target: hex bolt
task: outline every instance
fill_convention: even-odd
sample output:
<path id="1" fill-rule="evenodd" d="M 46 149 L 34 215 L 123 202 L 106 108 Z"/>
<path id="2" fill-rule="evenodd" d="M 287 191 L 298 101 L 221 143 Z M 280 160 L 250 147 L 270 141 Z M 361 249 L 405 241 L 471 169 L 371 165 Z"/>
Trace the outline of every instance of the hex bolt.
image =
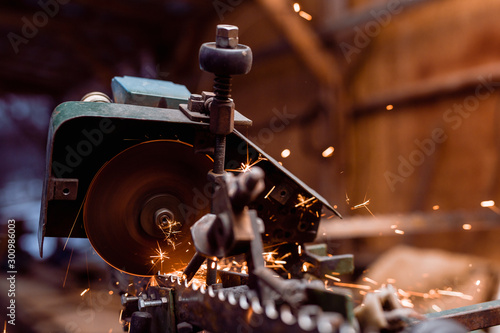
<path id="1" fill-rule="evenodd" d="M 121 298 L 121 304 L 124 306 L 129 303 L 138 301 L 139 298 L 135 296 L 128 296 L 122 295 Z"/>
<path id="2" fill-rule="evenodd" d="M 216 48 L 224 48 L 235 49 L 238 44 L 238 27 L 230 25 L 218 25 L 216 32 Z M 215 98 L 222 102 L 229 102 L 230 95 L 231 89 L 231 75 L 222 75 L 215 72 L 214 84 L 214 88 Z"/>
<path id="3" fill-rule="evenodd" d="M 221 48 L 233 48 L 233 49 L 237 47 L 239 38 L 238 37 L 238 27 L 231 25 L 218 25 L 216 33 L 216 47 Z"/>
<path id="4" fill-rule="evenodd" d="M 139 299 L 138 303 L 138 307 L 141 312 L 143 308 L 154 307 L 163 306 L 163 305 L 168 303 L 168 299 L 165 297 L 163 297 L 159 300 L 149 300 Z"/>

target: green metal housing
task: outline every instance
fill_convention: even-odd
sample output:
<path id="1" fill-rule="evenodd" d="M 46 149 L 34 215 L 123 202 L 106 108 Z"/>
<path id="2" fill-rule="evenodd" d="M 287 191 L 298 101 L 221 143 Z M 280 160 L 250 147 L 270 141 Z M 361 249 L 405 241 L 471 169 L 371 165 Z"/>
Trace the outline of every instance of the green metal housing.
<path id="1" fill-rule="evenodd" d="M 178 109 L 116 103 L 76 102 L 67 102 L 60 105 L 54 110 L 50 122 L 47 147 L 46 170 L 42 200 L 39 231 L 38 235 L 40 252 L 43 257 L 43 241 L 45 236 L 60 237 L 86 237 L 83 221 L 82 210 L 88 189 L 95 175 L 106 162 L 124 150 L 139 143 L 158 139 L 178 140 L 192 145 L 197 152 L 209 155 L 213 153 L 214 138 L 207 123 L 192 121 Z M 266 174 L 266 193 L 274 189 L 268 197 L 259 199 L 252 205 L 266 224 L 264 242 L 310 242 L 314 240 L 319 222 L 319 216 L 323 206 L 337 214 L 333 208 L 319 195 L 285 169 L 280 164 L 236 130 L 227 137 L 226 169 L 237 169 L 243 164 L 261 159 L 257 165 L 263 169 Z M 146 104 L 155 105 L 155 99 L 143 96 L 152 92 L 139 92 L 126 85 L 115 83 L 120 80 L 114 79 L 114 94 L 123 102 L 138 101 L 135 91 Z M 169 94 L 162 97 L 167 105 L 186 102 L 189 96 L 185 87 L 158 80 L 156 87 L 161 87 L 163 83 L 171 88 Z M 314 197 L 318 200 L 305 211 L 295 208 L 299 194 L 308 198 Z M 235 127 L 240 129 L 251 125 L 251 121 L 236 112 L 235 119 Z M 140 83 L 142 79 L 134 79 L 127 82 Z"/>

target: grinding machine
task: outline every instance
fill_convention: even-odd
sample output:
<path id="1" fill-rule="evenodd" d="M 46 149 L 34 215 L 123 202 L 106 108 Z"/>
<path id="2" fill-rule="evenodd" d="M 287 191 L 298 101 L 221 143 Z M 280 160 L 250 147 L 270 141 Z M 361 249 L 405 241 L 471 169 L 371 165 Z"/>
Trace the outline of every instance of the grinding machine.
<path id="1" fill-rule="evenodd" d="M 131 77 L 117 77 L 112 80 L 113 101 L 102 93 L 90 93 L 78 102 L 66 102 L 56 107 L 50 122 L 47 151 L 47 164 L 39 231 L 39 247 L 42 256 L 44 237 L 87 237 L 95 250 L 111 267 L 135 277 L 137 288 L 121 294 L 123 309 L 120 318 L 125 330 L 134 333 L 181 332 L 350 332 L 466 332 L 464 328 L 454 321 L 430 320 L 402 307 L 390 286 L 367 298 L 362 306 L 355 309 L 349 289 L 324 286 L 325 275 L 333 276 L 352 273 L 354 268 L 352 254 L 330 255 L 324 245 L 305 245 L 314 241 L 322 215 L 341 217 L 328 202 L 243 135 L 252 122 L 237 111 L 230 95 L 232 75 L 246 74 L 251 69 L 252 53 L 250 47 L 238 43 L 238 27 L 219 24 L 215 42 L 202 44 L 199 57 L 201 69 L 215 74 L 214 91 L 191 94 L 186 87 L 171 82 Z M 275 265 L 269 265 L 270 256 Z"/>

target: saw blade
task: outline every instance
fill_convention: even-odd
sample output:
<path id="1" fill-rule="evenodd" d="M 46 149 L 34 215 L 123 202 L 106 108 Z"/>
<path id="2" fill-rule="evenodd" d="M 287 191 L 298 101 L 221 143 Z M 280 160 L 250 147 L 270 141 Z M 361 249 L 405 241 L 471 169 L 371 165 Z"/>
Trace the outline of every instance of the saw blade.
<path id="1" fill-rule="evenodd" d="M 255 290 L 251 290 L 245 285 L 229 288 L 214 289 L 214 286 L 197 285 L 175 275 L 155 276 L 156 283 L 160 286 L 174 291 L 175 298 L 174 302 L 176 309 L 177 322 L 188 322 L 212 332 L 269 332 L 286 333 L 290 332 L 303 333 L 337 333 L 342 325 L 344 325 L 344 332 L 354 332 L 351 326 L 339 313 L 324 311 L 317 305 L 303 305 L 296 312 L 287 304 L 278 299 L 274 300 L 269 299 L 262 303 Z"/>
<path id="2" fill-rule="evenodd" d="M 156 140 L 142 143 L 131 147 L 121 152 L 104 165 L 94 178 L 89 188 L 83 212 L 84 224 L 87 236 L 96 252 L 109 264 L 119 270 L 133 275 L 148 276 L 163 272 L 171 272 L 184 269 L 195 251 L 190 237 L 190 226 L 210 210 L 210 185 L 207 180 L 207 172 L 212 168 L 213 162 L 205 155 L 195 153 L 192 146 L 178 141 L 164 140 Z"/>

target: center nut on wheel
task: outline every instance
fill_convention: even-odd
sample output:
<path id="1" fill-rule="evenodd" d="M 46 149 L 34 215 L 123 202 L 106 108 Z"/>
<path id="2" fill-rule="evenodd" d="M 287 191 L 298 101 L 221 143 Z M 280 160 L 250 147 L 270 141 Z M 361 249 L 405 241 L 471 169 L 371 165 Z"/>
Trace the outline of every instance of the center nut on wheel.
<path id="1" fill-rule="evenodd" d="M 148 235 L 168 241 L 172 244 L 175 243 L 175 236 L 181 228 L 184 222 L 183 215 L 178 208 L 182 206 L 182 202 L 172 195 L 166 194 L 160 194 L 149 199 L 144 206 L 141 212 L 140 220 L 141 226 Z"/>

